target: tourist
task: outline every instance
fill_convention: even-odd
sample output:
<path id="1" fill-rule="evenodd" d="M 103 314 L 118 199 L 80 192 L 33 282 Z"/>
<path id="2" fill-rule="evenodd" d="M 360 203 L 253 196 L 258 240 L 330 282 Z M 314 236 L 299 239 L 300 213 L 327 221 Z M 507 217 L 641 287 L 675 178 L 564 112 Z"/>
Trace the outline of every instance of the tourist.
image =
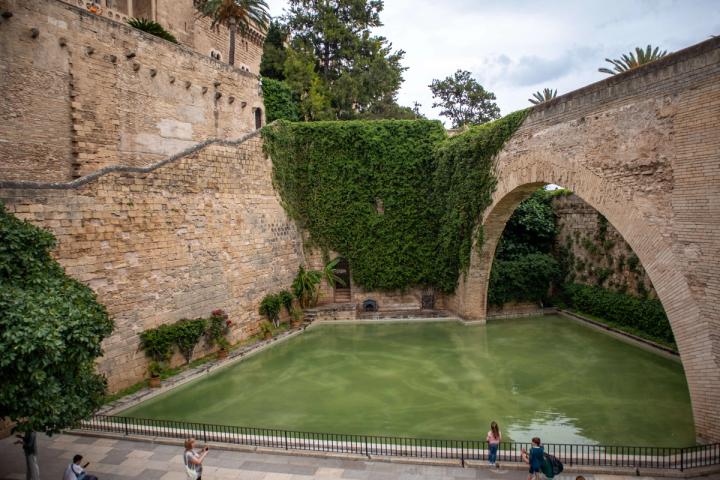
<path id="1" fill-rule="evenodd" d="M 528 480 L 532 480 L 535 476 L 535 480 L 539 480 L 540 474 L 544 459 L 544 449 L 541 445 L 541 439 L 535 436 L 532 440 L 532 446 L 529 454 L 523 447 L 521 450 L 521 457 L 524 462 L 529 464 L 529 471 Z"/>
<path id="2" fill-rule="evenodd" d="M 495 466 L 498 448 L 502 438 L 498 425 L 495 421 L 491 421 L 490 430 L 487 434 L 487 439 L 489 451 L 488 458 L 488 462 L 490 466 Z"/>
<path id="3" fill-rule="evenodd" d="M 84 469 L 90 464 L 87 462 L 81 466 L 80 463 L 83 458 L 81 455 L 77 454 L 73 458 L 72 463 L 68 465 L 65 471 L 63 476 L 63 480 L 99 480 L 96 476 L 87 474 Z"/>
<path id="4" fill-rule="evenodd" d="M 198 453 L 194 450 L 195 438 L 190 438 L 185 441 L 185 450 L 183 458 L 184 463 L 188 477 L 194 479 L 201 480 L 202 470 L 202 463 L 208 452 L 210 447 L 205 446 L 201 453 Z"/>

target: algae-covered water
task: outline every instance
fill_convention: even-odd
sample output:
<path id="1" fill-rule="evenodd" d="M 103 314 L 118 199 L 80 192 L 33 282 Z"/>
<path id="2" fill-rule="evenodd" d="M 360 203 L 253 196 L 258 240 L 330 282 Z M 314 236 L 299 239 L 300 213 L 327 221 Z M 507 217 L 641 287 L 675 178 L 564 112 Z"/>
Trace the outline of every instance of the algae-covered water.
<path id="1" fill-rule="evenodd" d="M 561 317 L 547 317 L 492 321 L 485 326 L 467 326 L 452 322 L 323 325 L 306 330 L 303 334 L 231 366 L 155 398 L 122 413 L 129 416 L 243 426 L 253 426 L 305 431 L 459 439 L 484 439 L 491 420 L 499 422 L 505 440 L 526 441 L 537 435 L 546 443 L 589 443 L 609 445 L 683 446 L 696 443 L 686 378 L 680 364 Z"/>

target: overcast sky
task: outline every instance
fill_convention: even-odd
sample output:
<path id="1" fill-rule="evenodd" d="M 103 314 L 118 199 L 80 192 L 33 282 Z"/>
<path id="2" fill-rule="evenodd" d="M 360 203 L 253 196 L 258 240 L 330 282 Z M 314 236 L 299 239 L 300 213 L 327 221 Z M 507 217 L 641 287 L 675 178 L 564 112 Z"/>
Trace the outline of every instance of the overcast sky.
<path id="1" fill-rule="evenodd" d="M 441 118 L 432 106 L 433 100 L 428 86 L 433 79 L 445 78 L 458 69 L 469 70 L 486 89 L 495 93 L 502 115 L 530 105 L 528 99 L 533 93 L 546 87 L 557 89 L 560 95 L 607 77 L 596 70 L 605 65 L 604 58 L 619 58 L 621 54 L 651 43 L 669 51 L 676 51 L 720 34 L 720 0 L 662 0 L 544 1 L 516 0 L 494 1 L 472 0 L 385 0 L 385 7 L 381 15 L 384 26 L 376 32 L 386 37 L 395 48 L 406 51 L 404 66 L 408 67 L 398 100 L 401 105 L 411 106 L 415 100 L 422 104 L 421 111 L 430 118 Z M 272 16 L 280 16 L 287 4 L 286 0 L 268 0 Z"/>

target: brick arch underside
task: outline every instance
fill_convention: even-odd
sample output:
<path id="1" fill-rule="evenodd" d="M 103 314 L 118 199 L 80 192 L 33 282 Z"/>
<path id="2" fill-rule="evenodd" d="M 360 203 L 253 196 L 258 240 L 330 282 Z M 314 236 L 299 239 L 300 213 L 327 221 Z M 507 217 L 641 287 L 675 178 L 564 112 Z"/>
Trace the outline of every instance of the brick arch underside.
<path id="1" fill-rule="evenodd" d="M 697 436 L 700 441 L 719 441 L 720 419 L 718 408 L 709 392 L 720 391 L 720 375 L 714 368 L 713 339 L 707 322 L 703 321 L 697 301 L 693 297 L 686 278 L 671 244 L 659 225 L 650 220 L 634 205 L 627 201 L 627 194 L 607 180 L 580 165 L 559 158 L 549 161 L 545 152 L 537 154 L 529 154 L 505 162 L 501 159 L 498 163 L 496 175 L 499 180 L 492 203 L 483 216 L 483 246 L 474 249 L 469 270 L 461 279 L 453 302 L 455 311 L 465 319 L 485 321 L 486 316 L 488 283 L 496 247 L 506 223 L 520 202 L 544 185 L 555 184 L 568 188 L 603 215 L 620 233 L 635 252 L 650 278 L 669 319 L 677 344 L 689 387 Z"/>

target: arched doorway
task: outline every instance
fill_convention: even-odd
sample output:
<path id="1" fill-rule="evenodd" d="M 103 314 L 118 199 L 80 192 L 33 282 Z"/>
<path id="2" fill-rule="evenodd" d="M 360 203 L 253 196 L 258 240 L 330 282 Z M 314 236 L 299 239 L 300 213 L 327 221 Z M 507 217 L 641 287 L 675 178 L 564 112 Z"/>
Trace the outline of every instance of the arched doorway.
<path id="1" fill-rule="evenodd" d="M 262 116 L 262 109 L 258 107 L 258 108 L 255 109 L 254 115 L 255 125 L 255 129 L 260 129 L 262 126 L 263 117 Z"/>

